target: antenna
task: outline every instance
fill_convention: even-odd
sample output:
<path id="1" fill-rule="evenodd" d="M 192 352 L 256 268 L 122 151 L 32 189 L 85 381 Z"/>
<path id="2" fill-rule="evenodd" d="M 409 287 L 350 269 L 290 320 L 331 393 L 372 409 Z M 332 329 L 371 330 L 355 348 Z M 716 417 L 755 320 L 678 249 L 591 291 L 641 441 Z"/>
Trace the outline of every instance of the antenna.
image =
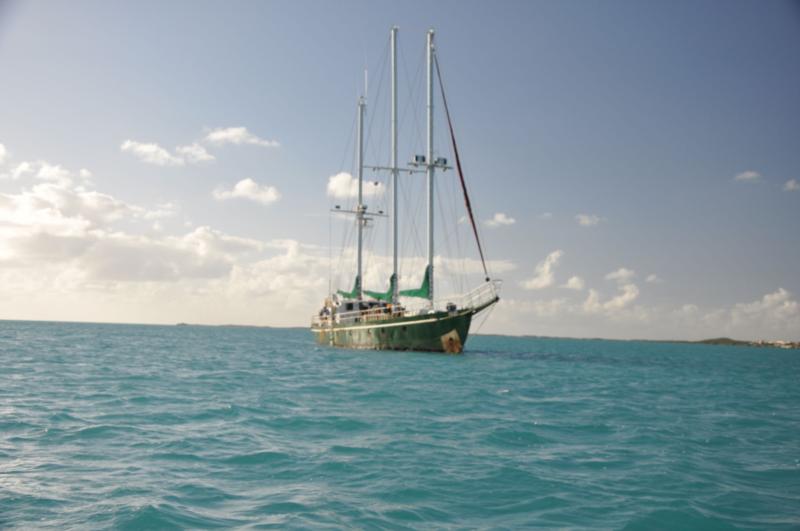
<path id="1" fill-rule="evenodd" d="M 368 94 L 368 71 L 366 67 L 364 70 L 364 97 L 366 98 Z"/>

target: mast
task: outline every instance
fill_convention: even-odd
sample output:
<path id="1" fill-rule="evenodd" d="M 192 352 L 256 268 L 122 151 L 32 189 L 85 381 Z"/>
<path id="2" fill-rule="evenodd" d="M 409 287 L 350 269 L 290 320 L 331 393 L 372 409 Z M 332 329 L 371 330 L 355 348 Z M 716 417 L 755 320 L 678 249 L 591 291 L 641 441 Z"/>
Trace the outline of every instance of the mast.
<path id="1" fill-rule="evenodd" d="M 398 198 L 397 141 L 397 49 L 396 44 L 398 27 L 394 25 L 391 29 L 391 161 L 390 159 L 392 182 L 392 235 L 393 259 L 392 288 L 391 301 L 393 306 L 397 304 L 399 295 L 398 288 Z"/>
<path id="2" fill-rule="evenodd" d="M 363 239 L 363 229 L 365 217 L 365 208 L 363 204 L 363 137 L 364 133 L 363 129 L 364 115 L 366 103 L 364 96 L 360 96 L 358 103 L 358 126 L 357 167 L 358 189 L 358 202 L 356 211 L 358 244 L 357 253 L 357 284 L 356 288 L 358 301 L 363 298 L 362 265 Z"/>
<path id="3" fill-rule="evenodd" d="M 426 155 L 427 177 L 427 204 L 428 248 L 428 261 L 427 270 L 429 285 L 428 297 L 431 305 L 433 307 L 434 293 L 433 271 L 434 251 L 434 173 L 435 167 L 433 147 L 433 91 L 434 31 L 431 27 L 427 34 L 427 151 Z"/>

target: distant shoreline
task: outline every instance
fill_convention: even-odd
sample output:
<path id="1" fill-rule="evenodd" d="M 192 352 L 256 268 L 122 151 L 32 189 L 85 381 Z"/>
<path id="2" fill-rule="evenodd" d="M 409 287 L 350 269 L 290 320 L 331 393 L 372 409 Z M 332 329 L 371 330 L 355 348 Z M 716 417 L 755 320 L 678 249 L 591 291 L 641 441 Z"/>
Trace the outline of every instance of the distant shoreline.
<path id="1" fill-rule="evenodd" d="M 672 343 L 706 345 L 736 346 L 749 347 L 763 347 L 787 349 L 800 349 L 800 341 L 768 340 L 738 340 L 726 337 L 697 340 L 661 339 L 612 339 L 597 337 L 587 338 L 546 336 L 521 335 L 523 336 L 507 336 L 510 337 L 520 337 L 550 339 L 565 339 L 583 341 L 583 340 L 600 341 L 626 341 L 660 343 Z M 487 335 L 497 335 L 495 334 L 484 334 Z"/>
<path id="2" fill-rule="evenodd" d="M 768 340 L 739 340 L 726 337 L 722 337 L 698 340 L 664 339 L 622 339 L 618 338 L 545 336 L 526 334 L 515 335 L 507 334 L 475 334 L 473 335 L 549 339 L 564 339 L 582 341 L 594 340 L 611 341 L 633 341 L 663 343 L 673 343 L 707 345 L 735 346 L 750 347 L 764 347 L 786 349 L 800 349 L 800 341 Z M 284 326 L 225 324 L 204 324 L 181 322 L 172 324 L 156 323 L 134 323 L 112 322 L 79 321 L 32 320 L 28 319 L 0 319 L 0 323 L 7 322 L 53 323 L 78 324 L 117 325 L 146 326 L 183 327 L 247 328 L 272 329 L 305 329 L 305 326 Z"/>
<path id="3" fill-rule="evenodd" d="M 800 342 L 796 342 L 776 340 L 742 341 L 724 337 L 695 341 L 690 341 L 690 343 L 732 346 L 763 347 L 767 347 L 789 349 L 800 349 Z"/>

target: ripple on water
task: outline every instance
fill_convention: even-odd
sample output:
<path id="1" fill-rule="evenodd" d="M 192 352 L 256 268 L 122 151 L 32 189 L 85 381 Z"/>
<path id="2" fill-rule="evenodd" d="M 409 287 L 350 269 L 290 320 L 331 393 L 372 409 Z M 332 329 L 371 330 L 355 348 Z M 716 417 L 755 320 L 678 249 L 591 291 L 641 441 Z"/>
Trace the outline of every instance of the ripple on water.
<path id="1" fill-rule="evenodd" d="M 2 322 L 0 330 L 0 527 L 65 529 L 310 528 L 525 528 L 530 527 L 659 529 L 800 528 L 800 471 L 796 427 L 800 425 L 800 355 L 772 350 L 698 347 L 693 345 L 474 336 L 462 358 L 415 353 L 369 353 L 327 349 L 313 345 L 306 330 Z"/>
<path id="2" fill-rule="evenodd" d="M 166 503 L 150 504 L 138 507 L 122 507 L 114 513 L 113 527 L 122 530 L 165 529 L 173 529 L 180 530 L 188 528 L 228 528 L 242 524 L 240 520 L 229 518 L 215 517 Z"/>
<path id="3" fill-rule="evenodd" d="M 271 464 L 290 463 L 294 461 L 290 455 L 284 452 L 264 450 L 256 452 L 232 456 L 223 460 L 226 463 L 237 465 L 252 465 Z"/>

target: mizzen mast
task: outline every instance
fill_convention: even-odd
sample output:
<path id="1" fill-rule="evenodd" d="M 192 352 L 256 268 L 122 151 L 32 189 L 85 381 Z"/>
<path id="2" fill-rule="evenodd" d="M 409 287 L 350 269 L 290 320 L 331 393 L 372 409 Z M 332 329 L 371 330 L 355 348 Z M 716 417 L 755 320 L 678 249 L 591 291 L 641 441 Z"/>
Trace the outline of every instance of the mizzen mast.
<path id="1" fill-rule="evenodd" d="M 398 27 L 394 25 L 391 29 L 391 156 L 390 160 L 392 184 L 392 227 L 393 269 L 390 285 L 392 291 L 391 296 L 392 306 L 397 305 L 399 296 L 398 282 L 398 177 L 397 154 L 398 150 L 397 125 L 397 35 Z"/>
<path id="2" fill-rule="evenodd" d="M 427 222 L 428 234 L 427 238 L 428 248 L 428 261 L 426 273 L 428 280 L 428 298 L 432 307 L 434 299 L 434 277 L 433 273 L 434 261 L 434 174 L 435 168 L 433 138 L 433 91 L 434 31 L 431 27 L 427 34 L 427 141 L 426 159 L 427 179 Z"/>

